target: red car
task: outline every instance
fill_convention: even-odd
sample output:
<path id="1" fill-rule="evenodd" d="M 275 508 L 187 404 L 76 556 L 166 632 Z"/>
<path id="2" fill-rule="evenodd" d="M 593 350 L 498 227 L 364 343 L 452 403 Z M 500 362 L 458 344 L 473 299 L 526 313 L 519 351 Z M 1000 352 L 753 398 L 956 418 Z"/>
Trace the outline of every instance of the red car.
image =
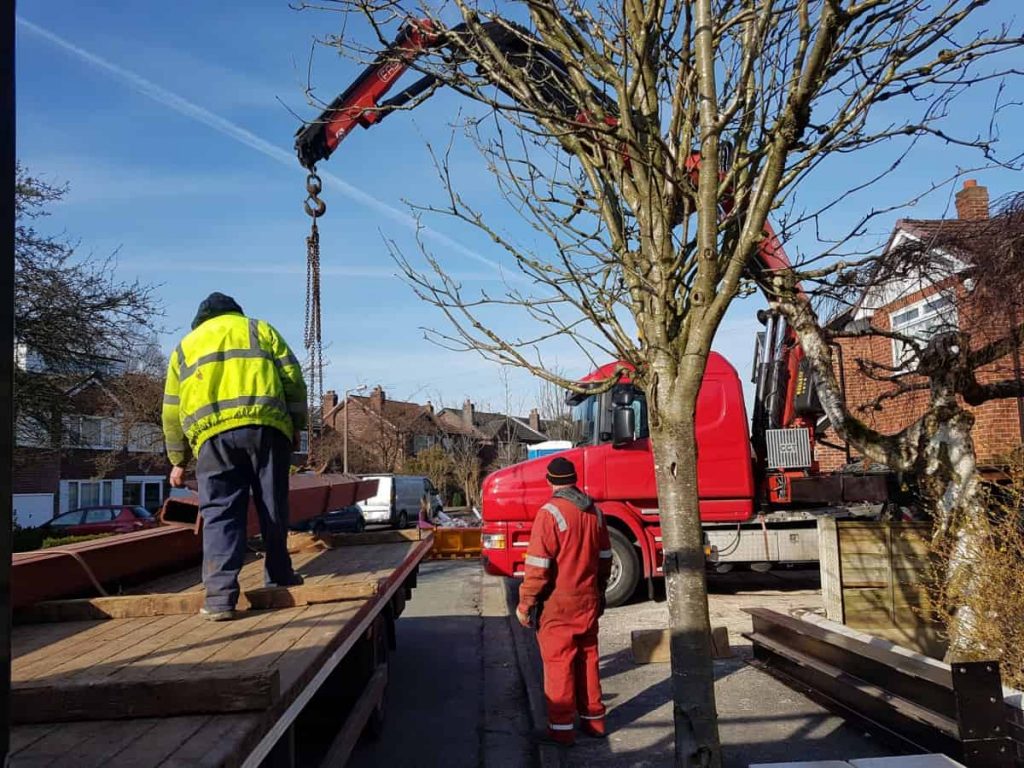
<path id="1" fill-rule="evenodd" d="M 57 535 L 70 536 L 110 533 L 124 533 L 157 526 L 158 522 L 148 510 L 141 506 L 121 505 L 105 505 L 80 508 L 57 516 L 43 526 Z"/>

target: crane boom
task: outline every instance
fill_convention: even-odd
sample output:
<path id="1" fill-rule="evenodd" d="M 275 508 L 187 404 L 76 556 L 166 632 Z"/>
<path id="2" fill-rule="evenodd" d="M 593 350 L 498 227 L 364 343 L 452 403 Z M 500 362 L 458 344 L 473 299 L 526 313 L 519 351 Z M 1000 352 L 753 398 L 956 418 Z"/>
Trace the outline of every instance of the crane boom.
<path id="1" fill-rule="evenodd" d="M 444 83 L 429 72 L 391 99 L 382 100 L 419 57 L 431 49 L 444 48 L 457 64 L 470 42 L 468 27 L 464 23 L 446 30 L 430 19 L 408 20 L 392 44 L 382 51 L 357 79 L 327 107 L 317 119 L 297 131 L 295 144 L 300 163 L 311 171 L 317 162 L 328 158 L 357 125 L 368 129 L 388 115 Z M 763 431 L 771 428 L 808 427 L 813 435 L 817 415 L 811 383 L 795 333 L 780 316 L 769 317 L 757 379 L 758 395 L 754 416 L 755 447 L 763 454 Z M 525 70 L 544 101 L 583 129 L 592 121 L 584 108 L 572 100 L 568 71 L 562 59 L 523 28 L 511 22 L 491 20 L 479 27 L 504 54 L 509 62 Z M 773 227 L 766 221 L 763 238 L 749 272 L 759 274 L 788 269 L 791 265 Z M 605 121 L 614 126 L 619 115 L 616 103 L 595 87 L 590 93 L 607 115 Z M 694 150 L 684 164 L 696 183 L 701 153 Z M 721 201 L 726 214 L 732 208 L 732 201 L 728 199 Z M 801 396 L 807 402 L 803 408 L 797 406 Z"/>

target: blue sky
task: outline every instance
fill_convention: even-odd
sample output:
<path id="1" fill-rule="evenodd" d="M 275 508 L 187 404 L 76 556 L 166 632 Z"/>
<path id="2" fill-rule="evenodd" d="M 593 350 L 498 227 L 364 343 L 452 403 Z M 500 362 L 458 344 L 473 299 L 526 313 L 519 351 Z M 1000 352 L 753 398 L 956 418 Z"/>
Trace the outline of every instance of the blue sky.
<path id="1" fill-rule="evenodd" d="M 250 3 L 182 0 L 172 3 L 76 2 L 69 0 L 20 0 L 17 49 L 19 158 L 33 173 L 72 185 L 70 193 L 46 224 L 82 240 L 83 248 L 103 256 L 120 248 L 118 271 L 123 278 L 155 283 L 166 308 L 164 348 L 186 328 L 198 302 L 213 289 L 233 294 L 247 311 L 275 324 L 297 350 L 302 347 L 306 218 L 302 211 L 304 172 L 292 159 L 292 136 L 299 123 L 291 111 L 313 118 L 303 93 L 313 37 L 339 32 L 346 19 L 339 13 L 291 10 L 285 1 Z M 325 190 L 328 211 L 321 224 L 324 318 L 328 388 L 382 384 L 391 396 L 458 406 L 468 396 L 481 406 L 503 409 L 507 392 L 498 367 L 473 354 L 445 351 L 423 340 L 422 327 L 445 328 L 445 320 L 398 279 L 383 238 L 393 238 L 411 255 L 416 250 L 405 200 L 428 202 L 440 194 L 424 142 L 446 143 L 454 115 L 471 107 L 443 91 L 414 113 L 396 115 L 369 132 L 357 130 L 322 169 L 332 174 Z M 473 231 L 442 220 L 428 219 L 430 248 L 468 286 L 498 290 L 503 255 Z M 866 206 L 888 203 L 973 163 L 970 154 L 925 144 L 893 185 L 849 201 L 824 223 L 838 232 Z M 761 298 L 757 296 L 735 303 L 715 344 L 747 378 Z M 462 191 L 484 209 L 498 211 L 495 185 L 470 147 L 457 145 L 454 156 Z M 314 56 L 312 75 L 318 97 L 327 102 L 352 81 L 360 67 L 322 48 Z M 803 201 L 822 199 L 852 176 L 884 164 L 886 151 L 832 167 L 799 190 Z M 511 371 L 508 378 L 512 409 L 529 408 L 539 385 L 524 372 Z M 963 129 L 982 117 L 992 94 L 980 87 L 952 117 L 952 126 Z M 547 358 L 565 372 L 583 374 L 589 365 L 579 352 L 564 344 L 551 347 Z M 949 189 L 902 213 L 917 218 L 939 217 L 951 207 Z M 1009 172 L 991 171 L 977 177 L 996 196 L 1021 186 Z M 794 253 L 814 253 L 819 248 L 811 231 L 786 244 Z M 998 0 L 987 11 L 987 21 L 1012 13 L 1015 0 Z M 874 223 L 872 235 L 882 239 L 900 213 Z M 516 232 L 506 213 L 496 213 L 503 225 Z M 346 33 L 359 35 L 359 26 L 351 23 Z"/>

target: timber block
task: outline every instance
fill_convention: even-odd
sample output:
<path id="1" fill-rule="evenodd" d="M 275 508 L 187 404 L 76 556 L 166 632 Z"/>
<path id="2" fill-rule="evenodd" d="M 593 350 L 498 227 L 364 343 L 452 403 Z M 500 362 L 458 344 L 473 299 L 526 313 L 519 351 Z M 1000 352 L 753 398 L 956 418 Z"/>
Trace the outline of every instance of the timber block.
<path id="1" fill-rule="evenodd" d="M 634 663 L 640 664 L 666 662 L 670 662 L 670 631 L 666 629 L 647 629 L 631 631 L 631 644 Z M 733 655 L 729 644 L 727 627 L 721 626 L 712 628 L 711 636 L 712 644 L 712 657 L 716 659 L 728 658 Z"/>

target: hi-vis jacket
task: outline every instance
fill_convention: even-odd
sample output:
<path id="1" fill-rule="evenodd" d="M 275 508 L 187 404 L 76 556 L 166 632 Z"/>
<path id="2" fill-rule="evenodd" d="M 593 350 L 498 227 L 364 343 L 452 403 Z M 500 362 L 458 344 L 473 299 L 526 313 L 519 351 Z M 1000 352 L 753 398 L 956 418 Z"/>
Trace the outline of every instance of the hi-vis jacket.
<path id="1" fill-rule="evenodd" d="M 520 588 L 519 609 L 525 613 L 537 603 L 560 603 L 563 610 L 581 602 L 591 604 L 603 595 L 610 575 L 612 554 L 608 530 L 601 510 L 582 492 L 573 487 L 560 490 L 539 510 L 534 520 L 525 561 L 525 578 Z"/>
<path id="2" fill-rule="evenodd" d="M 292 439 L 294 431 L 306 429 L 306 387 L 299 362 L 279 333 L 269 323 L 237 313 L 227 313 L 206 320 L 184 338 L 171 355 L 165 385 L 162 420 L 168 456 L 173 465 L 182 465 L 186 458 L 186 441 L 195 457 L 205 441 L 217 434 L 240 426 L 261 425 L 276 428 Z"/>

